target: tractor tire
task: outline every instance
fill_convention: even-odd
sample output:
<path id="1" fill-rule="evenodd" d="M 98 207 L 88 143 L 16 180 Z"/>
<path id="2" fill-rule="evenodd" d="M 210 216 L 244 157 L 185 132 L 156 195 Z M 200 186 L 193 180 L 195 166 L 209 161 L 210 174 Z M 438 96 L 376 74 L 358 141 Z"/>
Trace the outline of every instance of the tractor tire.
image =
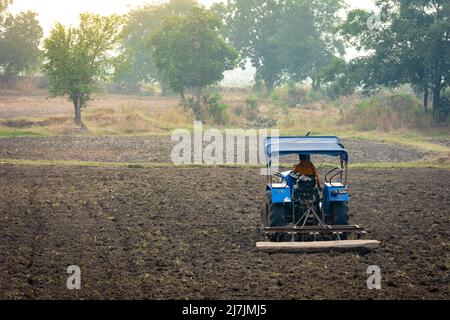
<path id="1" fill-rule="evenodd" d="M 284 226 L 285 222 L 284 211 L 284 205 L 282 204 L 278 204 L 272 203 L 269 205 L 270 221 L 270 225 L 271 227 L 275 227 Z"/>
<path id="2" fill-rule="evenodd" d="M 349 212 L 348 203 L 346 202 L 334 202 L 332 205 L 332 209 L 334 221 L 334 225 L 349 225 Z"/>
<path id="3" fill-rule="evenodd" d="M 265 203 L 261 206 L 260 211 L 261 209 L 261 228 L 263 229 L 269 225 L 268 216 L 268 205 L 269 204 Z"/>
<path id="4" fill-rule="evenodd" d="M 349 225 L 349 212 L 348 203 L 346 202 L 335 202 L 332 207 L 333 209 L 334 224 L 337 225 Z M 340 239 L 343 240 L 347 240 L 349 235 L 349 233 L 344 233 L 340 235 Z"/>
<path id="5" fill-rule="evenodd" d="M 271 192 L 270 190 L 267 194 L 268 198 L 268 211 L 270 227 L 275 227 L 284 226 L 285 222 L 285 218 L 284 205 L 283 203 L 272 203 L 272 197 Z"/>

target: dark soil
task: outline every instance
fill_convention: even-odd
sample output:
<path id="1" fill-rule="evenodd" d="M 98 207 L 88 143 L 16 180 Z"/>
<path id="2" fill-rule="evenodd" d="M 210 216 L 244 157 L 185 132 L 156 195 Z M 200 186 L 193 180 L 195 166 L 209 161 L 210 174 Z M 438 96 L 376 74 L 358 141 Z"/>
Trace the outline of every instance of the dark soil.
<path id="1" fill-rule="evenodd" d="M 0 139 L 0 159 L 62 160 L 96 161 L 105 162 L 126 162 L 130 163 L 149 162 L 167 163 L 171 162 L 171 152 L 176 143 L 171 141 L 170 136 L 126 137 L 90 137 L 62 136 L 60 137 L 30 137 L 4 138 Z M 351 162 L 357 163 L 370 162 L 405 162 L 418 160 L 424 157 L 425 153 L 412 148 L 402 146 L 357 140 L 344 140 L 343 142 L 351 157 Z M 294 161 L 297 159 L 283 159 L 283 161 Z"/>
<path id="2" fill-rule="evenodd" d="M 149 170 L 66 167 L 20 167 L 5 165 L 0 167 L 0 299 L 113 299 L 151 298 L 172 299 L 240 298 L 285 299 L 321 299 L 325 298 L 348 299 L 449 299 L 449 246 L 450 170 L 351 170 L 351 222 L 368 227 L 369 238 L 381 240 L 382 246 L 374 252 L 364 255 L 354 253 L 306 254 L 266 254 L 255 251 L 255 242 L 261 239 L 256 229 L 259 222 L 258 206 L 263 200 L 264 180 L 256 169 L 220 168 L 189 168 L 177 169 L 157 168 Z M 81 266 L 82 290 L 70 291 L 66 287 L 68 265 Z M 382 290 L 367 290 L 367 269 L 371 264 L 380 266 L 382 274 Z"/>
<path id="3" fill-rule="evenodd" d="M 438 138 L 434 139 L 430 139 L 429 142 L 437 144 L 448 147 L 450 147 L 450 139 L 446 138 Z"/>

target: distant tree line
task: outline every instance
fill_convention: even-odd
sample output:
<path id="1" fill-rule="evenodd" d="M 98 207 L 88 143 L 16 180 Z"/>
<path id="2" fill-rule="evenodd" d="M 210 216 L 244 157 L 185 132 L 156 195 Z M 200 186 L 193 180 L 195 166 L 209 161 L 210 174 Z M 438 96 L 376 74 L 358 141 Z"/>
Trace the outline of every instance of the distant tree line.
<path id="1" fill-rule="evenodd" d="M 375 0 L 379 12 L 374 26 L 369 24 L 375 13 L 358 9 L 348 12 L 345 20 L 340 13 L 347 9 L 343 0 L 230 0 L 225 4 L 215 4 L 208 9 L 198 4 L 197 0 L 173 0 L 160 4 L 148 4 L 132 10 L 125 16 L 101 17 L 97 15 L 82 15 L 79 28 L 67 28 L 57 24 L 49 37 L 41 43 L 42 31 L 33 12 L 27 12 L 12 16 L 7 9 L 12 0 L 0 0 L 0 72 L 3 80 L 13 75 L 41 68 L 50 81 L 50 90 L 53 95 L 67 96 L 74 103 L 76 124 L 81 124 L 81 111 L 97 87 L 98 82 L 108 80 L 124 84 L 155 82 L 160 84 L 164 95 L 170 90 L 179 94 L 184 104 L 192 109 L 198 118 L 200 100 L 205 88 L 222 80 L 224 71 L 232 69 L 239 65 L 243 68 L 248 61 L 256 68 L 255 80 L 264 84 L 268 91 L 287 82 L 310 82 L 314 90 L 324 89 L 336 96 L 350 94 L 356 90 L 370 95 L 383 88 L 393 88 L 407 84 L 423 97 L 424 111 L 429 111 L 428 101 L 432 101 L 432 115 L 436 124 L 448 122 L 450 102 L 444 94 L 450 83 L 450 2 L 446 0 Z M 362 55 L 349 61 L 345 59 L 345 48 L 355 47 Z"/>
<path id="2" fill-rule="evenodd" d="M 41 53 L 39 48 L 39 44 L 43 35 L 43 31 L 36 17 L 37 15 L 30 11 L 22 12 L 15 16 L 8 12 L 9 5 L 12 4 L 12 0 L 0 0 L 0 81 L 8 84 L 13 76 L 25 73 L 29 71 L 34 71 L 39 68 Z"/>

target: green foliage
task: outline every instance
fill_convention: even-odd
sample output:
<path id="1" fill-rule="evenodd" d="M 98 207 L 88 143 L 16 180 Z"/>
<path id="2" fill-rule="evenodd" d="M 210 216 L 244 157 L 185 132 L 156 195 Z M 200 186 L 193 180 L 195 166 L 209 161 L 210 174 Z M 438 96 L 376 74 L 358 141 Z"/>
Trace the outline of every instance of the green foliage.
<path id="1" fill-rule="evenodd" d="M 355 108 L 360 111 L 364 111 L 368 109 L 369 109 L 369 107 L 373 105 L 373 99 L 365 99 L 359 102 L 355 105 Z"/>
<path id="2" fill-rule="evenodd" d="M 265 81 L 258 79 L 260 80 L 255 80 L 252 90 L 254 93 L 260 97 L 267 97 L 268 95 L 267 88 L 264 82 Z"/>
<path id="3" fill-rule="evenodd" d="M 22 72 L 33 70 L 38 65 L 40 57 L 40 52 L 39 48 L 40 40 L 43 34 L 42 28 L 37 20 L 36 14 L 30 11 L 20 13 L 15 16 L 11 14 L 1 14 L 6 10 L 7 6 L 11 2 L 0 1 L 0 72 L 2 72 L 7 83 L 10 76 L 17 75 Z"/>
<path id="4" fill-rule="evenodd" d="M 329 64 L 321 68 L 317 75 L 317 81 L 320 86 L 324 89 L 328 97 L 332 99 L 335 99 L 340 96 L 345 96 L 349 95 L 354 91 L 357 84 L 355 78 L 355 73 L 352 73 L 352 64 L 347 64 L 344 59 L 334 57 Z"/>
<path id="5" fill-rule="evenodd" d="M 66 28 L 58 23 L 52 31 L 50 36 L 44 41 L 44 60 L 43 70 L 50 81 L 50 93 L 54 96 L 67 96 L 74 104 L 76 111 L 76 124 L 82 124 L 78 109 L 86 105 L 86 102 L 90 100 L 92 93 L 98 90 L 97 81 L 109 79 L 116 60 L 109 54 L 117 49 L 121 31 L 121 18 L 117 16 L 103 17 L 98 15 L 82 14 L 80 18 L 80 25 L 77 29 L 72 27 Z"/>
<path id="6" fill-rule="evenodd" d="M 8 8 L 11 3 L 12 5 L 12 0 L 0 0 L 0 27 L 2 27 L 3 23 L 4 15 Z"/>
<path id="7" fill-rule="evenodd" d="M 420 102 L 416 97 L 406 94 L 402 94 L 386 95 L 380 94 L 375 97 L 362 100 L 345 112 L 342 121 L 345 123 L 354 125 L 356 129 L 365 131 L 376 130 L 410 129 L 425 128 L 430 126 L 431 122 L 430 116 L 426 115 L 421 107 Z"/>
<path id="8" fill-rule="evenodd" d="M 321 68 L 328 65 L 335 55 L 340 55 L 344 54 L 344 49 L 342 41 L 335 34 L 335 30 L 340 20 L 337 13 L 343 6 L 343 2 L 340 0 L 331 1 L 317 0 L 294 0 L 285 2 L 284 9 L 281 19 L 280 26 L 275 34 L 269 41 L 276 46 L 278 60 L 283 62 L 285 66 L 285 71 L 293 81 L 302 81 L 308 78 L 313 79 L 313 88 L 318 89 L 316 78 Z"/>
<path id="9" fill-rule="evenodd" d="M 296 81 L 301 81 L 309 77 L 314 80 L 321 67 L 328 64 L 333 55 L 345 53 L 341 39 L 335 35 L 335 29 L 340 21 L 337 12 L 343 7 L 343 0 L 284 0 L 280 1 L 272 0 L 233 0 L 228 2 L 227 12 L 225 16 L 226 26 L 226 34 L 231 40 L 234 46 L 240 50 L 243 59 L 249 59 L 256 69 L 256 80 L 264 80 L 269 92 L 277 85 L 284 83 L 288 76 Z"/>
<path id="10" fill-rule="evenodd" d="M 255 95 L 251 95 L 246 97 L 245 102 L 248 107 L 254 110 L 257 110 L 259 105 L 259 100 Z"/>
<path id="11" fill-rule="evenodd" d="M 116 71 L 115 80 L 119 82 L 129 82 L 134 83 L 142 81 L 149 82 L 157 81 L 164 82 L 164 75 L 159 73 L 158 69 L 155 65 L 153 60 L 152 51 L 147 44 L 146 39 L 160 27 L 164 18 L 171 15 L 181 16 L 187 14 L 191 8 L 198 6 L 196 0 L 172 0 L 169 2 L 156 5 L 149 4 L 133 10 L 128 13 L 123 31 L 123 40 L 121 46 L 122 53 L 121 58 L 121 62 Z"/>
<path id="12" fill-rule="evenodd" d="M 308 102 L 308 90 L 303 86 L 297 84 L 293 82 L 289 82 L 288 84 L 282 86 L 275 89 L 272 94 L 272 100 L 274 104 L 280 107 L 291 108 L 304 106 Z"/>
<path id="13" fill-rule="evenodd" d="M 356 59 L 352 62 L 353 68 L 348 71 L 355 87 L 361 86 L 366 93 L 373 93 L 382 86 L 395 87 L 407 83 L 423 91 L 425 102 L 430 90 L 433 97 L 433 118 L 437 123 L 446 121 L 449 111 L 441 101 L 440 95 L 443 90 L 450 85 L 450 19 L 450 2 L 446 0 L 380 0 L 376 2 L 379 8 L 381 21 L 380 25 L 372 30 L 367 27 L 367 20 L 371 13 L 360 10 L 351 11 L 342 27 L 343 34 L 349 44 L 369 54 L 362 58 Z"/>
<path id="14" fill-rule="evenodd" d="M 240 52 L 243 60 L 249 59 L 256 70 L 255 80 L 263 80 L 270 92 L 275 85 L 281 82 L 283 65 L 278 59 L 276 46 L 269 41 L 274 35 L 279 22 L 281 7 L 277 1 L 271 0 L 267 1 L 253 0 L 234 0 L 228 2 L 227 12 L 225 16 L 226 26 L 226 35 Z M 241 68 L 246 63 L 242 60 Z"/>
<path id="15" fill-rule="evenodd" d="M 220 125 L 224 125 L 228 123 L 229 119 L 228 112 L 229 107 L 226 103 L 221 102 L 222 98 L 220 94 L 215 94 L 211 95 L 207 95 L 203 97 L 204 103 L 203 101 L 203 106 L 206 110 L 208 114 L 212 119 L 214 123 Z"/>
<path id="16" fill-rule="evenodd" d="M 202 92 L 206 86 L 214 84 L 222 80 L 224 71 L 231 70 L 235 67 L 238 54 L 231 46 L 226 43 L 220 33 L 222 25 L 219 18 L 212 12 L 202 8 L 193 8 L 186 16 L 170 16 L 165 19 L 160 29 L 151 36 L 150 44 L 153 48 L 153 59 L 158 69 L 164 73 L 171 88 L 176 92 L 180 93 L 186 106 L 185 92 L 189 90 L 194 90 L 194 101 L 192 105 L 194 113 L 198 119 L 201 115 L 200 100 Z"/>
<path id="17" fill-rule="evenodd" d="M 10 138 L 28 136 L 41 136 L 41 134 L 34 132 L 30 131 L 16 130 L 11 130 L 3 131 L 4 130 L 0 131 L 0 139 L 3 138 Z"/>

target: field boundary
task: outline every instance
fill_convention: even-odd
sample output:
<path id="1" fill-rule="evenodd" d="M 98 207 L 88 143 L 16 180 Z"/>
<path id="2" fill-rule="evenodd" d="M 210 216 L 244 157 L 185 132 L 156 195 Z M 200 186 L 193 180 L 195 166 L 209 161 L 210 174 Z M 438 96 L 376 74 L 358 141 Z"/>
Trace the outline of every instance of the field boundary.
<path id="1" fill-rule="evenodd" d="M 444 155 L 450 153 L 450 147 L 429 141 L 433 136 L 408 135 L 396 133 L 383 133 L 371 131 L 366 132 L 360 131 L 339 131 L 331 133 L 320 129 L 314 132 L 315 135 L 336 135 L 343 139 L 367 141 L 383 144 L 402 146 L 414 149 L 418 151 L 434 153 Z M 79 134 L 68 134 L 68 135 L 38 131 L 36 128 L 16 129 L 5 129 L 0 126 L 0 139 L 24 137 L 58 137 L 71 136 L 94 137 L 137 137 L 160 136 L 169 137 L 173 134 L 173 129 L 166 132 L 161 132 L 133 133 L 127 134 L 123 133 L 97 134 L 90 132 Z M 303 135 L 303 133 L 297 130 L 280 130 L 281 135 Z M 185 127 L 189 132 L 193 133 L 193 128 L 189 127 Z M 227 128 L 219 128 L 222 133 Z M 210 127 L 205 126 L 205 130 Z M 238 129 L 230 127 L 229 129 Z"/>
<path id="2" fill-rule="evenodd" d="M 235 164 L 193 164 L 179 165 L 171 163 L 155 163 L 157 162 L 139 163 L 111 162 L 96 162 L 72 160 L 36 160 L 14 159 L 0 159 L 0 166 L 16 165 L 17 166 L 56 166 L 89 167 L 116 168 L 146 169 L 151 168 L 233 168 L 254 169 L 263 168 L 263 165 Z M 417 161 L 413 162 L 407 162 L 389 163 L 385 162 L 371 163 L 355 163 L 349 165 L 349 169 L 399 169 L 403 168 L 434 169 L 443 169 L 450 170 L 450 163 L 444 163 L 425 161 Z M 280 168 L 291 168 L 292 164 L 281 163 Z M 336 167 L 332 164 L 322 164 L 321 168 Z"/>

